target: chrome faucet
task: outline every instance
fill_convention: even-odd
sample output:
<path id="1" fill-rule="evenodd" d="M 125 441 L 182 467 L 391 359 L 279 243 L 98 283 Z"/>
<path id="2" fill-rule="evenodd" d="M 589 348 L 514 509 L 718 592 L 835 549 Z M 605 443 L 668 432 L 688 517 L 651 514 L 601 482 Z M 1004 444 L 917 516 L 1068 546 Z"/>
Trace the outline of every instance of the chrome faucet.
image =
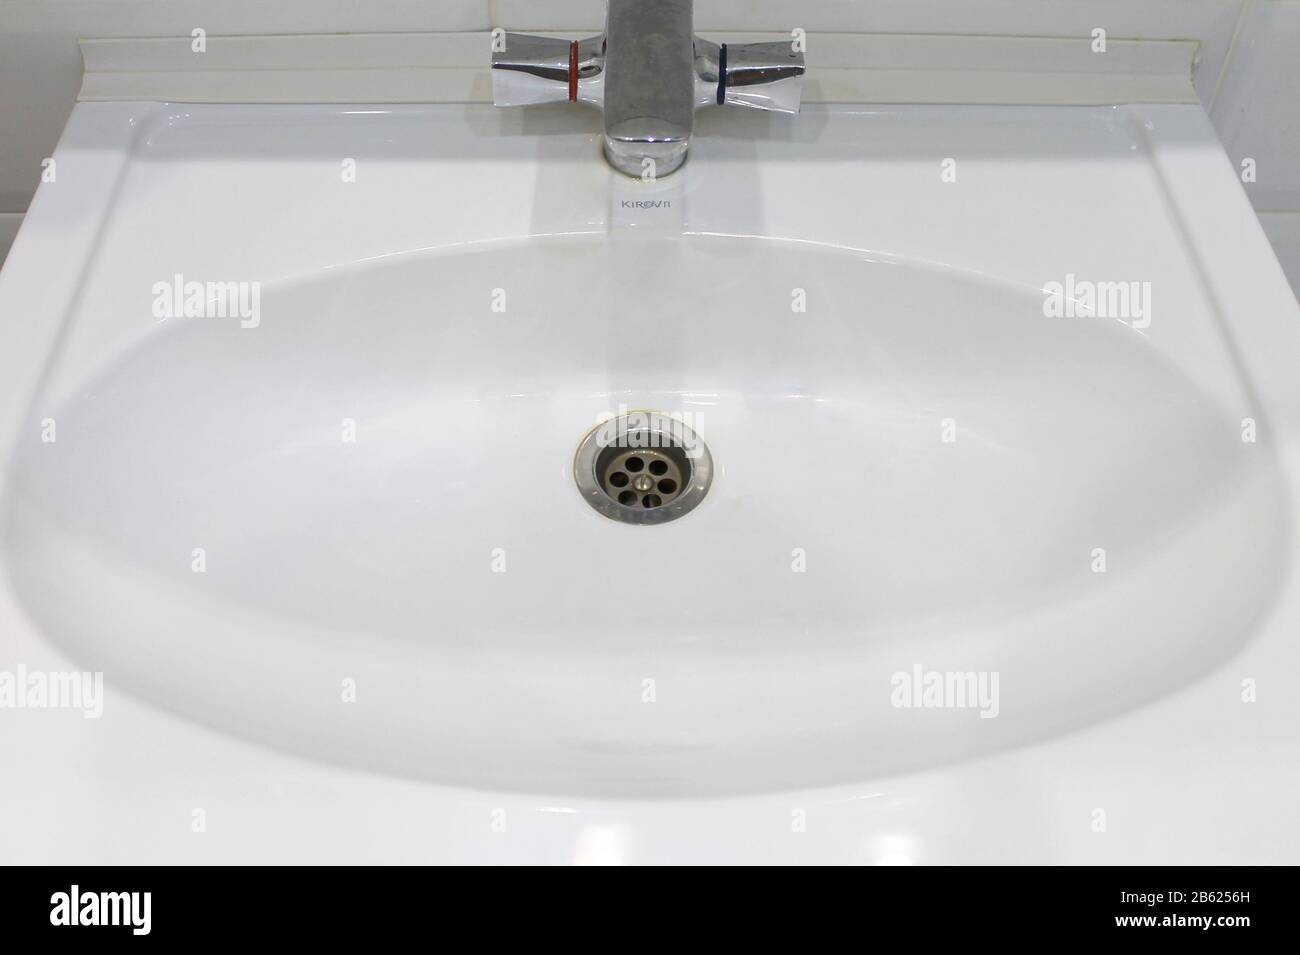
<path id="1" fill-rule="evenodd" d="M 652 178 L 674 172 L 686 159 L 696 108 L 728 104 L 788 113 L 798 113 L 805 59 L 796 41 L 719 45 L 694 36 L 692 0 L 608 0 L 606 33 L 578 41 L 494 31 L 492 67 L 494 105 L 504 107 L 566 100 L 594 105 L 604 110 L 604 154 L 615 168 L 630 175 Z"/>

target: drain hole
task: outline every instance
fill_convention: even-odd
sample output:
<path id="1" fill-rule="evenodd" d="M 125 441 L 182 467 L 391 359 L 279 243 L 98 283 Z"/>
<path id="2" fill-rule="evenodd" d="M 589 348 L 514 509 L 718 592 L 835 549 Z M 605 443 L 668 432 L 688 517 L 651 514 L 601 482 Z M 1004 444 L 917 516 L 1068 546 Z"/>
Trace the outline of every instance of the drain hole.
<path id="1" fill-rule="evenodd" d="M 628 524 L 653 525 L 674 520 L 693 509 L 709 488 L 713 460 L 696 435 L 684 425 L 658 412 L 644 412 L 638 417 L 624 416 L 602 424 L 588 433 L 575 456 L 574 476 L 588 504 L 608 517 Z"/>
<path id="2" fill-rule="evenodd" d="M 680 446 L 666 445 L 661 448 L 628 451 L 620 448 L 607 448 L 596 466 L 604 476 L 604 489 L 610 498 L 626 506 L 653 509 L 675 502 L 690 481 L 691 462 Z"/>

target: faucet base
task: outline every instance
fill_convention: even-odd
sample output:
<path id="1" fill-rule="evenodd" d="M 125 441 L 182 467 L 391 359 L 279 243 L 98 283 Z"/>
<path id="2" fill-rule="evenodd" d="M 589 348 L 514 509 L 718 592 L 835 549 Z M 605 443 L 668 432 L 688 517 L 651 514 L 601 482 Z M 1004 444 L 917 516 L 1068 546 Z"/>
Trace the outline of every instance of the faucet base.
<path id="1" fill-rule="evenodd" d="M 637 130 L 640 125 L 637 121 L 630 121 L 607 131 L 604 136 L 604 153 L 608 162 L 617 170 L 630 176 L 650 180 L 664 177 L 674 172 L 682 166 L 686 159 L 689 142 L 689 132 L 683 131 L 679 136 L 670 134 L 659 139 L 649 138 Z"/>

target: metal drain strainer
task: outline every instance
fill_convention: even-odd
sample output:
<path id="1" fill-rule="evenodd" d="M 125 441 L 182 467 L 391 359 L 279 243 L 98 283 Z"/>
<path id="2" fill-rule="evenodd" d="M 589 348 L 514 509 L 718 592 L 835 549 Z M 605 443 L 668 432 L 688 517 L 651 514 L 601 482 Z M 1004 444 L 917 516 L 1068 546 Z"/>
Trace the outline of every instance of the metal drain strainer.
<path id="1" fill-rule="evenodd" d="M 658 412 L 631 412 L 601 424 L 586 435 L 578 449 L 574 466 L 575 480 L 587 503 L 609 518 L 632 524 L 659 524 L 678 518 L 696 507 L 707 492 L 712 478 L 712 457 L 700 438 L 680 420 Z"/>

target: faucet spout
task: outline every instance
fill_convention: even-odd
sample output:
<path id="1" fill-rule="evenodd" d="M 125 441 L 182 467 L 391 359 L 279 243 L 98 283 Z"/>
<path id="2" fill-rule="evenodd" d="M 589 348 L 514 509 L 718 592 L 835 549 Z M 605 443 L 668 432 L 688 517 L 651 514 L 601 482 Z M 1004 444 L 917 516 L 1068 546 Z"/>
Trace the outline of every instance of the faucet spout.
<path id="1" fill-rule="evenodd" d="M 695 107 L 693 0 L 658 0 L 652 4 L 639 0 L 609 0 L 606 28 L 604 114 L 604 147 L 607 158 L 618 170 L 632 175 L 653 177 L 672 173 L 684 163 L 692 131 Z"/>

